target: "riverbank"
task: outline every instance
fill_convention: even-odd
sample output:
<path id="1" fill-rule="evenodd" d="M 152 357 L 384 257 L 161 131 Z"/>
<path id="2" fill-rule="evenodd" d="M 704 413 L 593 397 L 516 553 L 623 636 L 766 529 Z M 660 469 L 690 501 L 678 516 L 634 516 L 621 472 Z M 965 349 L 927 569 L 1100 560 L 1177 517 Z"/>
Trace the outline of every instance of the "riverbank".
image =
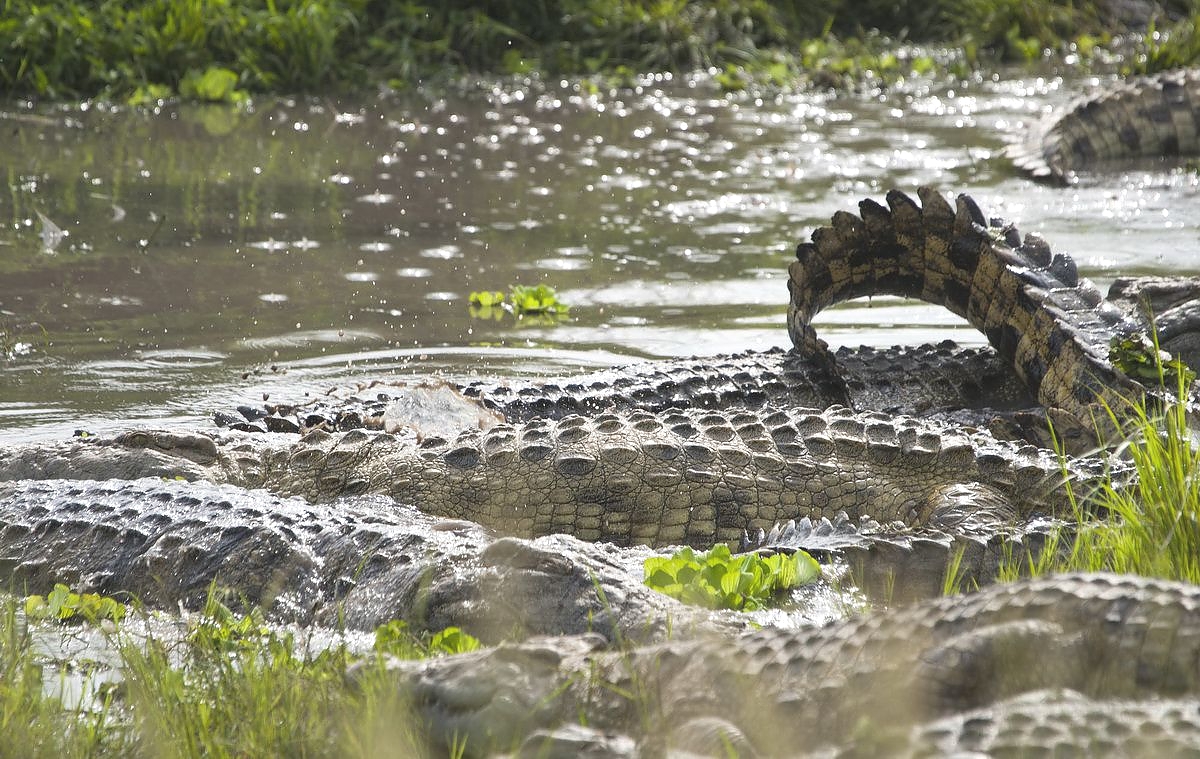
<path id="1" fill-rule="evenodd" d="M 1016 1 L 944 0 L 934 3 L 831 0 L 708 0 L 702 3 L 685 0 L 545 0 L 538 2 L 369 3 L 364 0 L 194 0 L 184 3 L 156 0 L 86 3 L 75 0 L 11 0 L 0 27 L 0 96 L 59 100 L 96 98 L 142 103 L 173 97 L 197 101 L 237 102 L 255 93 L 347 93 L 382 88 L 398 89 L 475 74 L 595 75 L 625 77 L 644 72 L 713 70 L 730 89 L 758 81 L 836 86 L 866 73 L 899 75 L 936 66 L 978 67 L 982 60 L 1035 59 L 1056 50 L 1085 55 L 1120 36 L 1166 26 L 1200 12 L 1197 0 L 1131 3 L 1110 0 L 1033 4 Z M 957 49 L 951 60 L 892 54 L 896 42 L 937 42 Z M 1200 55 L 1193 22 L 1189 39 L 1167 57 Z M 1155 55 L 1135 51 L 1131 60 L 1155 63 Z"/>

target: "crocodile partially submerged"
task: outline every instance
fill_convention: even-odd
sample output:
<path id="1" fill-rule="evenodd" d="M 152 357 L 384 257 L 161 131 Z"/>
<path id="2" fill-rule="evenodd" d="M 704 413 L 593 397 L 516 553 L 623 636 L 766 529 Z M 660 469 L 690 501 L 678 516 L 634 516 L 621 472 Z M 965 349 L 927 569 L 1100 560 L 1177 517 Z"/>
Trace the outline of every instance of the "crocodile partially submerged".
<path id="1" fill-rule="evenodd" d="M 377 492 L 432 514 L 472 520 L 510 534 L 533 537 L 561 532 L 623 544 L 710 546 L 789 519 L 833 517 L 840 513 L 914 529 L 993 530 L 1040 515 L 1061 515 L 1067 502 L 1059 459 L 1044 449 L 1001 442 L 973 428 L 845 408 L 772 408 L 761 403 L 751 408 L 676 410 L 533 419 L 421 439 L 385 433 L 316 431 L 303 437 L 133 431 L 109 441 L 87 441 L 0 450 L 0 479 L 181 476 L 321 500 Z M 817 338 L 810 321 L 821 308 L 848 298 L 886 291 L 942 304 L 982 330 L 1028 391 L 1054 415 L 1058 429 L 1088 432 L 1110 407 L 1119 413 L 1125 405 L 1159 392 L 1118 371 L 1108 356 L 1112 341 L 1147 333 L 1146 322 L 1108 302 L 1088 280 L 1078 277 L 1072 259 L 1000 222 L 990 222 L 971 199 L 961 195 L 953 208 L 938 193 L 922 187 L 919 206 L 901 192 L 887 193 L 888 206 L 862 201 L 859 215 L 839 213 L 800 247 L 789 271 L 789 332 L 799 353 L 837 382 L 837 361 Z M 1068 463 L 1067 472 L 1084 493 L 1106 469 L 1103 461 L 1079 458 Z M 776 379 L 758 383 L 784 393 Z"/>
<path id="2" fill-rule="evenodd" d="M 1032 132 L 1028 139 L 1009 148 L 1008 154 L 1015 166 L 1035 179 L 1065 185 L 1074 182 L 1078 171 L 1102 169 L 1105 165 L 1130 159 L 1200 155 L 1200 68 L 1172 70 L 1118 81 L 1105 87 L 1099 94 L 1082 99 Z"/>
<path id="3" fill-rule="evenodd" d="M 960 196 L 953 207 L 936 190 L 919 189 L 920 206 L 901 191 L 889 192 L 886 206 L 865 199 L 857 215 L 841 211 L 797 248 L 797 260 L 790 266 L 788 327 L 794 350 L 659 363 L 546 385 L 473 383 L 460 389 L 509 422 L 613 412 L 730 408 L 755 412 L 781 406 L 823 408 L 838 403 L 862 410 L 936 417 L 982 427 L 991 419 L 1037 406 L 1051 413 L 1060 434 L 1075 436 L 1080 451 L 1095 446 L 1096 422 L 1160 391 L 1122 373 L 1109 357 L 1113 342 L 1130 337 L 1149 342 L 1157 328 L 1162 347 L 1199 360 L 1200 311 L 1196 280 L 1155 278 L 1117 281 L 1109 298 L 1077 273 L 1074 260 L 998 219 L 989 220 L 969 196 Z M 962 350 L 950 345 L 885 350 L 861 349 L 830 354 L 812 327 L 812 319 L 826 307 L 858 296 L 896 294 L 942 305 L 980 330 L 992 345 L 991 351 Z M 355 428 L 383 414 L 388 395 L 350 405 L 275 406 L 246 416 L 220 415 L 223 422 L 242 429 L 271 429 L 271 421 L 294 430 Z"/>

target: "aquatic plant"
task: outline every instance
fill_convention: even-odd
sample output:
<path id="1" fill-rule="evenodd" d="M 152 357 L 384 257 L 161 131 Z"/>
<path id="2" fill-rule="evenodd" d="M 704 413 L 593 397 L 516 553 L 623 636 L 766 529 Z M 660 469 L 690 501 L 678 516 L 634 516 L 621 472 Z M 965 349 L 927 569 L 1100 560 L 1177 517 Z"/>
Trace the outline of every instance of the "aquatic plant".
<path id="1" fill-rule="evenodd" d="M 667 557 L 658 556 L 647 558 L 644 563 L 644 582 L 648 587 L 690 604 L 716 609 L 720 608 L 751 611 L 763 608 L 777 592 L 814 581 L 820 574 L 819 564 L 803 550 L 790 555 L 781 553 L 765 556 L 754 553 L 733 555 L 728 546 L 719 544 L 707 552 L 698 554 L 686 546 Z"/>
<path id="2" fill-rule="evenodd" d="M 505 313 L 510 312 L 519 319 L 533 317 L 541 323 L 552 324 L 568 313 L 570 307 L 560 301 L 554 288 L 541 284 L 530 286 L 516 284 L 510 287 L 507 296 L 500 291 L 473 291 L 468 295 L 469 313 L 473 318 L 486 319 L 501 319 Z"/>
<path id="3" fill-rule="evenodd" d="M 75 593 L 67 585 L 58 583 L 47 596 L 31 595 L 26 598 L 24 604 L 24 611 L 27 617 L 40 620 L 73 621 L 85 621 L 92 624 L 96 624 L 103 620 L 119 622 L 124 618 L 127 610 L 124 604 L 113 598 L 93 593 Z"/>

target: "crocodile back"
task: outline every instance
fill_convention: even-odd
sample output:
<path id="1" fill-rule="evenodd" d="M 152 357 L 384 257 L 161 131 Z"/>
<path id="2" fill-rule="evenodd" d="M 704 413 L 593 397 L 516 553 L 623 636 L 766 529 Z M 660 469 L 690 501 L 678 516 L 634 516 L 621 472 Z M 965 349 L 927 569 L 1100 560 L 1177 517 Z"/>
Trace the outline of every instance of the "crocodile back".
<path id="1" fill-rule="evenodd" d="M 1100 94 L 1078 101 L 1059 117 L 1035 130 L 1029 140 L 1011 146 L 1007 152 L 1017 168 L 1036 179 L 1059 184 L 1069 184 L 1077 170 L 1105 161 L 1150 157 L 1200 154 L 1200 68 L 1170 70 L 1117 83 Z"/>

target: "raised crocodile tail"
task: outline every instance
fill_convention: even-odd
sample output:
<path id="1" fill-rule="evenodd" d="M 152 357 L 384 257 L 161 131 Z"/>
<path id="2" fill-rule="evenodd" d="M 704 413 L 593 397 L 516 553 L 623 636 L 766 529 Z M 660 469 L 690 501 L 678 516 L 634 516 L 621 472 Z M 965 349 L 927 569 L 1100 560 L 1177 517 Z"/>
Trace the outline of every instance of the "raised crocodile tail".
<path id="1" fill-rule="evenodd" d="M 1075 171 L 1100 161 L 1160 156 L 1200 154 L 1200 69 L 1177 69 L 1120 82 L 1098 95 L 1080 100 L 1059 117 L 1034 131 L 1030 139 L 1009 147 L 1007 153 L 1016 167 L 1035 179 L 1068 185 Z"/>
<path id="2" fill-rule="evenodd" d="M 811 241 L 798 245 L 796 261 L 789 266 L 789 334 L 802 353 L 822 347 L 810 322 L 818 312 L 829 305 L 864 295 L 889 294 L 916 298 L 945 307 L 980 330 L 1003 358 L 1010 362 L 1031 393 L 1045 406 L 1063 411 L 1089 429 L 1102 401 L 1114 408 L 1143 397 L 1146 389 L 1116 369 L 1108 357 L 1113 338 L 1144 333 L 1139 324 L 1108 302 L 1091 282 L 1078 276 L 1073 259 L 1061 253 L 1052 254 L 1045 242 L 1031 235 L 1022 239 L 1015 226 L 987 220 L 971 197 L 959 195 L 954 209 L 933 189 L 919 188 L 920 206 L 899 190 L 887 193 L 887 208 L 869 199 L 860 202 L 860 216 L 841 211 L 833 216 L 831 225 L 814 230 Z"/>

